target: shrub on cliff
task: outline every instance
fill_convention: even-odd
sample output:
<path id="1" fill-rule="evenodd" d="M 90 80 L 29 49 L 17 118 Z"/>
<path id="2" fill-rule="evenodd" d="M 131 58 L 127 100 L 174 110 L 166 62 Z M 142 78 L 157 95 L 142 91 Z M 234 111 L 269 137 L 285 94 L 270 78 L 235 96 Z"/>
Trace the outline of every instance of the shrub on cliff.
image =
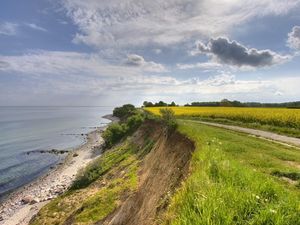
<path id="1" fill-rule="evenodd" d="M 124 119 L 123 120 L 135 114 L 137 110 L 136 109 L 134 105 L 130 104 L 126 104 L 120 107 L 116 107 L 113 111 L 113 115 L 120 118 L 120 119 Z"/>
<path id="2" fill-rule="evenodd" d="M 104 138 L 106 147 L 110 147 L 112 146 L 123 138 L 127 132 L 127 128 L 126 125 L 117 123 L 112 123 L 112 124 L 108 126 L 108 127 L 103 133 L 102 137 Z"/>
<path id="3" fill-rule="evenodd" d="M 169 131 L 172 131 L 176 129 L 178 125 L 176 120 L 174 111 L 172 109 L 168 108 L 162 108 L 161 110 L 160 108 L 160 113 L 163 121 L 167 126 Z"/>
<path id="4" fill-rule="evenodd" d="M 143 115 L 139 113 L 139 114 L 134 115 L 128 118 L 126 122 L 127 128 L 129 133 L 133 132 L 143 123 L 144 119 L 144 115 Z"/>
<path id="5" fill-rule="evenodd" d="M 121 139 L 134 132 L 143 122 L 145 118 L 145 116 L 143 113 L 139 113 L 135 112 L 137 113 L 129 117 L 121 122 L 117 123 L 113 123 L 110 125 L 108 127 L 104 132 L 102 136 L 104 138 L 106 147 L 111 147 L 115 144 L 119 142 Z"/>

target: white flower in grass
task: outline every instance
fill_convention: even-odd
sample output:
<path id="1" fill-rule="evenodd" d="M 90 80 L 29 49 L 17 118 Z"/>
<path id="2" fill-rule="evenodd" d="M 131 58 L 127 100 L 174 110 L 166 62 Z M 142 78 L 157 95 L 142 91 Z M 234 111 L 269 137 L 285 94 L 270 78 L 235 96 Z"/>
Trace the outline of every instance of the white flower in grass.
<path id="1" fill-rule="evenodd" d="M 271 214 L 272 213 L 276 213 L 276 210 L 272 209 L 270 209 Z"/>

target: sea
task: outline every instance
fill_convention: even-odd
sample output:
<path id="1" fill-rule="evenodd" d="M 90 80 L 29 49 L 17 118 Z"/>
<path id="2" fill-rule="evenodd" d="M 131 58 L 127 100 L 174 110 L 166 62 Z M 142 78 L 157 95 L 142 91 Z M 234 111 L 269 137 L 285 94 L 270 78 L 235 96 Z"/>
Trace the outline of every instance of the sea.
<path id="1" fill-rule="evenodd" d="M 72 150 L 85 142 L 86 134 L 94 130 L 98 127 L 104 126 L 111 121 L 101 117 L 105 115 L 111 114 L 113 107 L 56 107 L 52 106 L 34 107 L 8 107 L 0 106 L 0 201 L 4 199 L 7 195 L 16 189 L 29 183 L 46 172 L 53 166 L 62 160 L 65 155 L 58 155 L 47 153 L 40 153 L 40 151 L 48 151 L 53 149 L 62 150 Z"/>

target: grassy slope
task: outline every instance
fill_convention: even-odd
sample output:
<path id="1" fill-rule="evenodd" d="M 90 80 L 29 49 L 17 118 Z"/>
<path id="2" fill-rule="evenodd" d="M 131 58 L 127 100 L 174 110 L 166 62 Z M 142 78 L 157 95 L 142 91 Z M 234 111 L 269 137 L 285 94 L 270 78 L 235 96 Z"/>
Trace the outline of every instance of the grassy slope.
<path id="1" fill-rule="evenodd" d="M 137 174 L 139 161 L 137 152 L 134 146 L 126 142 L 119 146 L 114 148 L 106 153 L 82 172 L 83 176 L 75 183 L 72 190 L 52 201 L 40 210 L 37 216 L 30 224 L 33 225 L 56 225 L 63 224 L 67 221 L 72 221 L 72 224 L 93 224 L 97 221 L 101 220 L 111 213 L 118 205 L 120 199 L 124 193 L 130 193 L 137 188 Z"/>
<path id="2" fill-rule="evenodd" d="M 196 123 L 183 121 L 185 122 L 180 122 L 179 130 L 195 141 L 196 147 L 191 164 L 191 174 L 184 184 L 174 196 L 166 214 L 163 224 L 182 225 L 199 225 L 203 224 L 207 225 L 252 224 L 278 224 L 295 225 L 300 224 L 300 197 L 299 180 L 299 176 L 292 177 L 296 181 L 290 180 L 287 181 L 273 175 L 277 170 L 277 174 L 294 174 L 299 175 L 300 155 L 300 150 L 286 147 L 273 143 L 247 136 L 247 135 L 207 126 Z"/>

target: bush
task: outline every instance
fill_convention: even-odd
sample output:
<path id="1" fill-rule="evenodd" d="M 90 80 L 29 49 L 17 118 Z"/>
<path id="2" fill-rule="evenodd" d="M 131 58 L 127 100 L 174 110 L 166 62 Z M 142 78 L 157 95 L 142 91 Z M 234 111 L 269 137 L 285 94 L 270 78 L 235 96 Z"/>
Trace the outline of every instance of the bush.
<path id="1" fill-rule="evenodd" d="M 122 124 L 122 125 L 118 123 L 112 123 L 104 132 L 102 136 L 104 138 L 106 147 L 110 147 L 122 139 L 125 135 L 127 131 L 127 130 L 126 126 Z"/>
<path id="2" fill-rule="evenodd" d="M 127 125 L 126 123 L 128 131 L 128 132 L 132 132 L 136 130 L 143 122 L 144 120 L 144 116 L 141 114 L 137 114 L 132 116 L 127 119 Z"/>
<path id="3" fill-rule="evenodd" d="M 121 107 L 116 107 L 113 111 L 113 115 L 120 118 L 121 119 L 125 119 L 132 115 L 134 115 L 136 113 L 136 109 L 134 105 L 130 104 L 126 104 Z"/>
<path id="4" fill-rule="evenodd" d="M 102 136 L 104 138 L 106 147 L 111 147 L 115 144 L 119 142 L 121 139 L 134 132 L 143 122 L 146 116 L 142 113 L 137 113 L 127 118 L 121 122 L 119 123 L 112 123 L 104 132 Z"/>
<path id="5" fill-rule="evenodd" d="M 161 110 L 160 108 L 160 113 L 162 117 L 162 119 L 167 126 L 169 131 L 172 131 L 176 129 L 178 125 L 176 121 L 175 114 L 173 110 L 168 108 L 162 108 Z"/>

